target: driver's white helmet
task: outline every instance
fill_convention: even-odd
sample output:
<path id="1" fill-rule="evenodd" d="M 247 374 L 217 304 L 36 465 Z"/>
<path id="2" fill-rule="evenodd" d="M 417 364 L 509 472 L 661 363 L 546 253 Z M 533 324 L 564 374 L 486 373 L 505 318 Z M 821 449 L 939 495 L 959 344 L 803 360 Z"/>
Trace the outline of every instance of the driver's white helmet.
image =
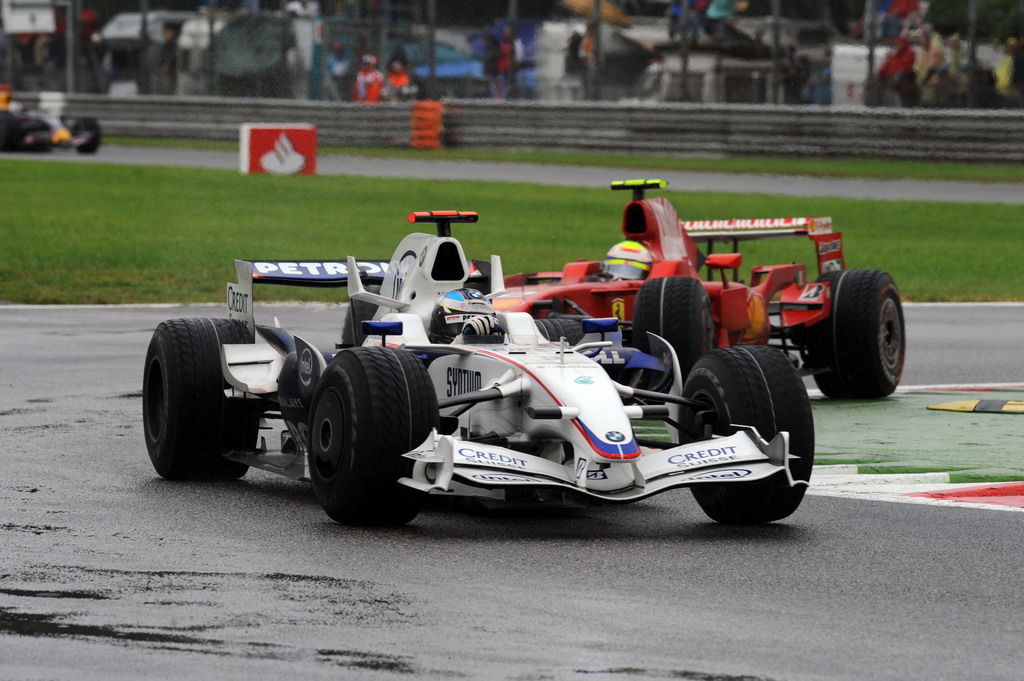
<path id="1" fill-rule="evenodd" d="M 431 314 L 428 337 L 432 343 L 450 343 L 466 329 L 474 335 L 482 336 L 499 332 L 500 328 L 497 323 L 497 316 L 491 303 L 476 289 L 462 288 L 447 292 L 437 302 Z"/>

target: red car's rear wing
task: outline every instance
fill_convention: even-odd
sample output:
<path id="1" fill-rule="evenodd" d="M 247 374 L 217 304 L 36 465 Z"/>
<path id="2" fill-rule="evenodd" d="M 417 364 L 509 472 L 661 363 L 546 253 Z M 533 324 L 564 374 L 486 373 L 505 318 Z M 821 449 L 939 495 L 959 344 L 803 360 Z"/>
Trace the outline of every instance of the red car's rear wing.
<path id="1" fill-rule="evenodd" d="M 832 222 L 830 217 L 801 217 L 795 218 L 745 219 L 680 221 L 681 226 L 695 241 L 714 242 L 742 241 L 772 238 L 779 238 L 832 233 Z"/>
<path id="2" fill-rule="evenodd" d="M 712 252 L 714 243 L 731 243 L 734 251 L 738 249 L 738 243 L 742 241 L 785 238 L 807 236 L 816 244 L 819 273 L 845 268 L 841 232 L 832 232 L 832 221 L 830 217 L 802 217 L 796 218 L 746 219 L 690 221 L 680 221 L 681 228 L 694 242 L 707 244 L 708 255 Z"/>

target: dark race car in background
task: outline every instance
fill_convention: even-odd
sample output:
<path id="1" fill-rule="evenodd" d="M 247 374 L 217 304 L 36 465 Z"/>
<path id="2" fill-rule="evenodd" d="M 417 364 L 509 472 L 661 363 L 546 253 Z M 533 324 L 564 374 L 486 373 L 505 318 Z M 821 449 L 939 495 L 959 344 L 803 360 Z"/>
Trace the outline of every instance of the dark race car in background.
<path id="1" fill-rule="evenodd" d="M 80 153 L 94 153 L 99 149 L 102 139 L 100 127 L 97 120 L 91 117 L 85 117 L 74 119 L 59 119 L 38 111 L 34 111 L 0 110 L 0 151 L 24 151 L 37 152 L 48 151 L 55 148 L 74 149 Z"/>
<path id="2" fill-rule="evenodd" d="M 696 221 L 681 221 L 673 205 L 664 198 L 645 198 L 645 190 L 663 188 L 668 184 L 660 180 L 631 180 L 611 183 L 612 190 L 630 190 L 633 194 L 622 215 L 622 235 L 645 246 L 653 259 L 648 277 L 641 280 L 612 280 L 603 273 L 601 260 L 568 262 L 561 272 L 536 272 L 505 276 L 505 295 L 494 300 L 496 309 L 527 312 L 542 320 L 569 316 L 618 317 L 626 339 L 641 350 L 647 350 L 647 331 L 664 338 L 674 347 L 684 373 L 710 349 L 743 345 L 771 345 L 786 351 L 804 374 L 812 375 L 821 392 L 830 397 L 880 398 L 891 394 L 899 383 L 905 360 L 905 329 L 899 291 L 889 273 L 872 269 L 846 269 L 841 233 L 832 231 L 831 217 Z M 744 260 L 738 245 L 746 240 L 808 237 L 816 251 L 818 275 L 811 281 L 803 263 L 752 266 L 749 283 L 740 280 L 739 269 Z M 713 253 L 719 243 L 731 247 L 731 252 Z"/>

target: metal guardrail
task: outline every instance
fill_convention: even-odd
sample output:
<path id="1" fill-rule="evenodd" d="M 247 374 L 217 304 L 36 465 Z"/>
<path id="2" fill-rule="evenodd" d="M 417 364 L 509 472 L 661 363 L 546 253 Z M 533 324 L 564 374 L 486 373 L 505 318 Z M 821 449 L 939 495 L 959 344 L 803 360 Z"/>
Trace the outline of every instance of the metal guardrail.
<path id="1" fill-rule="evenodd" d="M 692 104 L 631 105 L 590 103 L 571 106 L 555 104 L 530 104 L 459 101 L 448 104 L 447 133 L 453 145 L 471 148 L 508 146 L 653 153 L 665 155 L 717 154 L 727 156 L 768 155 L 806 157 L 860 156 L 887 159 L 910 159 L 1024 162 L 1024 111 L 905 110 L 891 109 L 854 110 L 809 106 L 706 105 Z"/>
<path id="2" fill-rule="evenodd" d="M 187 138 L 205 140 L 239 140 L 240 126 L 247 123 L 305 123 L 317 126 L 319 144 L 346 146 L 388 146 L 405 147 L 409 145 L 411 104 L 390 104 L 371 107 L 359 104 L 325 103 L 277 99 L 251 99 L 163 96 L 139 96 L 115 98 L 101 95 L 68 95 L 63 104 L 63 115 L 74 117 L 88 116 L 98 118 L 104 135 L 164 138 Z M 48 107 L 48 102 L 32 101 L 32 97 L 22 97 L 21 101 L 27 106 Z"/>
<path id="3" fill-rule="evenodd" d="M 995 111 L 876 109 L 852 110 L 810 106 L 504 102 L 481 100 L 448 100 L 444 111 L 444 139 L 446 147 L 474 149 L 551 149 L 682 155 L 708 154 L 728 156 L 851 157 L 964 161 L 1024 162 L 1024 111 L 1004 110 Z M 321 145 L 388 147 L 409 147 L 412 105 L 408 103 L 372 105 L 288 100 L 142 96 L 116 98 L 100 95 L 68 95 L 63 104 L 64 115 L 97 117 L 106 135 L 236 141 L 243 123 L 306 123 L 318 126 Z M 40 95 L 19 94 L 19 99 L 28 107 L 40 106 Z"/>

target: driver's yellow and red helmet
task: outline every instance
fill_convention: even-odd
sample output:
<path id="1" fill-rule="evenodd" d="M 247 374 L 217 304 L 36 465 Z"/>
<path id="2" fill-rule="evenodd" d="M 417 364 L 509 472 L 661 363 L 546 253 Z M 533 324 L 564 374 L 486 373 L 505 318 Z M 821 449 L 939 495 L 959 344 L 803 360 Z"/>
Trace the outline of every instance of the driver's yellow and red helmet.
<path id="1" fill-rule="evenodd" d="M 653 259 L 648 249 L 637 241 L 627 240 L 615 244 L 608 252 L 601 264 L 603 272 L 615 279 L 632 280 L 638 280 L 646 278 L 651 270 Z"/>

